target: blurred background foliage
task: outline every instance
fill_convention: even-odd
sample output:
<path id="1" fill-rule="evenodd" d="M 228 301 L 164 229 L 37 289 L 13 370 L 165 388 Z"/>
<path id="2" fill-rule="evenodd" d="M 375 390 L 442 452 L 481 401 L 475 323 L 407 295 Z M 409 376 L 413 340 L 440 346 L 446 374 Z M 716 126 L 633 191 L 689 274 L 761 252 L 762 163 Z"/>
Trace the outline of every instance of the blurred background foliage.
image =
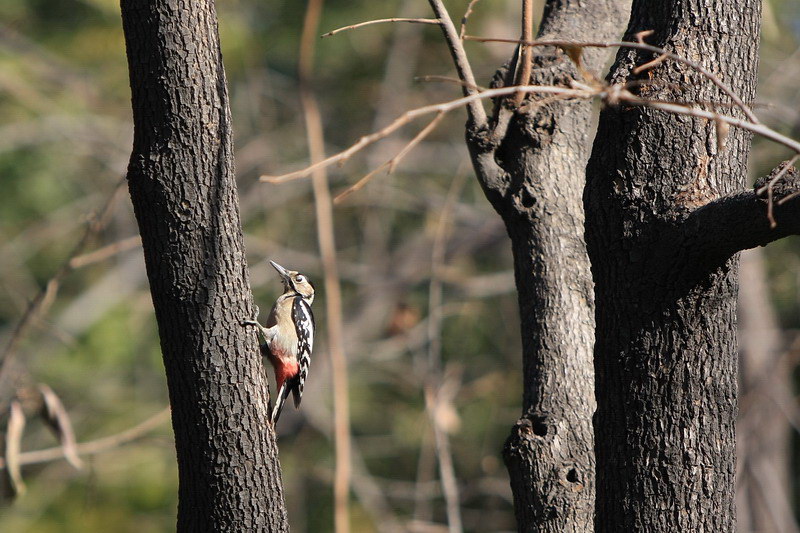
<path id="1" fill-rule="evenodd" d="M 469 531 L 514 530 L 511 495 L 501 457 L 502 444 L 519 413 L 522 387 L 518 315 L 509 245 L 502 225 L 472 177 L 463 143 L 463 115 L 455 112 L 389 176 L 383 175 L 336 207 L 336 234 L 344 293 L 345 338 L 349 362 L 354 462 L 352 513 L 354 531 L 443 530 L 445 510 L 422 387 L 427 367 L 429 296 L 434 236 L 444 234 L 442 353 L 447 400 L 437 413 L 450 433 L 465 527 Z M 4 0 L 0 5 L 0 337 L 4 349 L 27 306 L 70 256 L 92 214 L 102 209 L 124 176 L 132 139 L 127 68 L 118 5 L 115 0 Z M 125 189 L 120 189 L 105 226 L 81 253 L 100 251 L 65 276 L 48 312 L 35 321 L 15 352 L 13 390 L 23 399 L 37 383 L 48 383 L 65 405 L 80 443 L 126 431 L 162 411 L 168 402 L 158 340 L 135 224 Z M 276 186 L 256 182 L 259 175 L 282 173 L 307 164 L 307 145 L 296 85 L 296 61 L 305 3 L 285 0 L 219 0 L 220 30 L 234 120 L 237 170 L 249 263 L 256 300 L 266 309 L 281 288 L 266 260 L 272 259 L 321 281 L 311 187 L 306 179 Z M 165 421 L 133 441 L 84 457 L 85 468 L 79 472 L 62 460 L 27 465 L 22 469 L 28 492 L 0 509 L 0 532 L 102 531 L 171 532 L 175 525 L 177 476 L 169 424 Z M 450 84 L 413 82 L 415 76 L 452 73 L 437 27 L 378 25 L 323 39 L 317 46 L 315 90 L 322 108 L 328 153 L 341 149 L 410 108 L 455 97 L 460 91 Z M 294 531 L 326 532 L 332 530 L 332 397 L 324 335 L 320 337 L 302 411 L 286 410 L 278 429 L 288 509 Z M 765 1 L 759 115 L 782 132 L 800 138 L 800 5 L 790 0 Z M 789 238 L 767 250 L 771 294 L 787 342 L 800 326 L 798 242 Z M 329 0 L 323 14 L 322 31 L 373 18 L 430 16 L 426 1 Z M 417 132 L 412 126 L 331 172 L 335 194 L 396 153 Z M 483 0 L 470 19 L 469 33 L 514 38 L 517 32 L 518 2 Z M 511 55 L 511 46 L 468 44 L 480 84 Z M 59 442 L 36 416 L 37 402 L 28 401 L 22 451 L 53 447 Z M 787 156 L 780 148 L 757 139 L 751 163 L 753 177 L 763 175 Z M 315 307 L 321 329 L 325 328 L 323 293 Z M 447 2 L 457 20 L 468 1 Z"/>

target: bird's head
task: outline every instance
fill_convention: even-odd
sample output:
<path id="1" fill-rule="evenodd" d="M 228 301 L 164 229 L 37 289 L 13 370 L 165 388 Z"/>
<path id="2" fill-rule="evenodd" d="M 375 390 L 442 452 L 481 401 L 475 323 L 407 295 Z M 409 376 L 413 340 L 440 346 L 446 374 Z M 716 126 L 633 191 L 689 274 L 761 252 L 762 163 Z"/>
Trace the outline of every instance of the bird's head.
<path id="1" fill-rule="evenodd" d="M 280 275 L 285 289 L 284 294 L 296 294 L 300 296 L 310 304 L 313 303 L 314 295 L 314 286 L 306 276 L 296 271 L 289 270 L 271 260 L 270 263 Z"/>

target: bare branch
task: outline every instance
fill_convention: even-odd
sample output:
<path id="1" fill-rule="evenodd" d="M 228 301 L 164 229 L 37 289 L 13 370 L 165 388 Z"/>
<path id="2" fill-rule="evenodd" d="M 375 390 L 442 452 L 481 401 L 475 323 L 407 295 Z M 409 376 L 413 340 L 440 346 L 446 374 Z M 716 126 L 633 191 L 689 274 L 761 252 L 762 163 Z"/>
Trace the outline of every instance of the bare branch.
<path id="1" fill-rule="evenodd" d="M 338 153 L 298 171 L 276 176 L 262 175 L 259 180 L 274 183 L 281 183 L 308 176 L 315 170 L 337 164 L 342 164 L 356 153 L 368 146 L 388 136 L 413 120 L 424 115 L 442 112 L 446 113 L 484 98 L 491 98 L 510 95 L 516 92 L 561 94 L 566 97 L 581 98 L 589 98 L 600 93 L 586 88 L 575 89 L 553 86 L 527 86 L 523 87 L 511 86 L 479 92 L 454 100 L 442 103 L 425 106 L 408 111 L 396 119 L 385 128 L 376 132 L 362 137 L 350 147 Z"/>
<path id="2" fill-rule="evenodd" d="M 363 187 L 373 176 L 386 167 L 393 169 L 404 155 L 429 133 L 442 115 L 458 107 L 469 105 L 482 98 L 491 98 L 520 93 L 548 93 L 559 99 L 600 97 L 607 105 L 617 105 L 622 102 L 631 105 L 649 107 L 677 114 L 696 117 L 714 121 L 718 134 L 718 144 L 722 146 L 728 126 L 735 126 L 752 132 L 791 149 L 796 154 L 800 154 L 800 142 L 785 136 L 762 124 L 693 107 L 696 103 L 669 102 L 642 98 L 631 93 L 626 85 L 618 84 L 610 86 L 603 85 L 593 75 L 587 85 L 573 80 L 571 88 L 552 86 L 514 86 L 475 92 L 477 88 L 464 85 L 464 92 L 472 92 L 467 96 L 447 102 L 425 106 L 406 112 L 382 130 L 362 137 L 353 145 L 341 152 L 314 163 L 304 169 L 278 176 L 260 176 L 262 181 L 280 183 L 310 175 L 318 169 L 327 167 L 335 163 L 342 164 L 359 151 L 391 134 L 396 130 L 420 116 L 436 112 L 438 117 L 422 130 L 400 154 L 369 173 L 352 187 L 337 197 L 337 202 L 348 194 Z M 657 52 L 697 68 L 713 81 L 715 77 L 697 64 L 646 44 L 626 42 L 602 43 L 580 43 L 569 41 L 530 41 L 531 46 L 560 46 L 567 50 L 576 62 L 574 51 L 584 47 L 601 47 L 624 46 Z M 743 111 L 752 113 L 733 92 L 721 85 Z M 794 194 L 780 198 L 778 206 L 794 198 Z M 770 196 L 768 218 L 772 221 L 773 202 Z M 506 42 L 522 42 L 508 39 L 473 39 Z M 771 195 L 771 187 L 767 187 L 767 192 Z"/>
<path id="3" fill-rule="evenodd" d="M 118 254 L 140 246 L 141 246 L 141 237 L 136 235 L 110 244 L 88 253 L 81 255 L 75 256 L 71 258 L 69 264 L 72 269 L 77 269 L 103 261 Z"/>
<path id="4" fill-rule="evenodd" d="M 687 104 L 680 104 L 643 99 L 630 94 L 622 98 L 627 104 L 649 107 L 678 114 L 703 118 L 714 121 L 718 120 L 726 123 L 752 132 L 786 147 L 796 153 L 800 153 L 800 142 L 783 135 L 772 129 L 759 123 L 754 123 L 733 117 L 691 107 Z"/>
<path id="5" fill-rule="evenodd" d="M 5 384 L 11 364 L 15 357 L 17 348 L 35 320 L 44 315 L 52 304 L 58 292 L 61 282 L 74 268 L 71 261 L 84 251 L 93 238 L 105 227 L 108 222 L 110 215 L 125 184 L 125 180 L 120 180 L 99 212 L 91 216 L 81 237 L 69 256 L 43 288 L 29 304 L 14 329 L 0 359 L 0 391 Z"/>
<path id="6" fill-rule="evenodd" d="M 669 58 L 669 55 L 662 53 L 658 57 L 651 61 L 638 66 L 634 68 L 632 72 L 637 75 L 656 66 L 661 63 L 665 60 Z"/>
<path id="7" fill-rule="evenodd" d="M 521 31 L 521 36 L 517 58 L 517 63 L 515 69 L 514 84 L 522 86 L 529 84 L 532 70 L 533 47 L 523 44 L 534 40 L 533 29 L 533 0 L 523 0 L 522 4 Z M 525 93 L 521 92 L 517 92 L 514 96 L 514 105 L 519 106 L 525 97 Z"/>
<path id="8" fill-rule="evenodd" d="M 445 259 L 445 253 L 451 212 L 465 181 L 464 173 L 460 173 L 453 180 L 439 218 L 431 253 L 431 277 L 429 289 L 428 354 L 427 378 L 424 387 L 426 409 L 433 429 L 442 487 L 446 502 L 449 533 L 461 533 L 462 527 L 459 493 L 447 429 L 443 420 L 442 411 L 451 405 L 455 390 L 443 377 L 441 355 L 442 302 L 443 303 L 441 272 Z"/>
<path id="9" fill-rule="evenodd" d="M 459 35 L 460 38 L 463 42 L 466 32 L 466 26 L 469 17 L 472 13 L 474 9 L 475 4 L 476 4 L 481 0 L 471 0 L 466 9 L 461 21 L 461 25 Z"/>
<path id="10" fill-rule="evenodd" d="M 137 425 L 122 432 L 95 440 L 77 444 L 76 448 L 78 455 L 93 455 L 105 452 L 138 439 L 149 433 L 164 423 L 169 418 L 170 408 L 168 407 Z M 19 457 L 20 465 L 36 464 L 64 459 L 64 448 L 59 446 L 45 449 L 21 453 Z M 0 469 L 6 469 L 6 462 L 0 458 Z"/>
<path id="11" fill-rule="evenodd" d="M 437 75 L 427 75 L 423 76 L 418 76 L 414 78 L 414 81 L 421 82 L 444 82 L 453 83 L 457 84 L 461 86 L 466 86 L 465 82 L 457 78 L 453 77 Z M 489 89 L 482 86 L 476 85 L 471 87 L 478 91 L 484 91 Z"/>
<path id="12" fill-rule="evenodd" d="M 44 384 L 40 384 L 39 387 L 44 403 L 43 413 L 47 423 L 60 439 L 64 457 L 69 463 L 78 470 L 82 469 L 83 465 L 77 453 L 75 436 L 70 418 L 60 399 L 50 387 Z"/>
<path id="13" fill-rule="evenodd" d="M 440 21 L 440 25 L 452 57 L 459 78 L 464 82 L 463 91 L 464 96 L 474 96 L 477 91 L 471 87 L 476 87 L 475 79 L 461 39 L 442 1 L 438 0 L 429 0 L 429 4 Z M 474 100 L 466 103 L 470 119 L 476 126 L 481 127 L 485 125 L 487 121 L 486 113 L 480 101 Z"/>
<path id="14" fill-rule="evenodd" d="M 779 206 L 783 205 L 789 201 L 794 199 L 800 196 L 800 191 L 797 191 L 783 198 L 777 202 L 778 207 Z"/>
<path id="15" fill-rule="evenodd" d="M 513 94 L 517 92 L 530 93 L 545 93 L 557 95 L 561 98 L 589 98 L 597 96 L 603 99 L 608 105 L 617 105 L 622 102 L 632 105 L 649 107 L 677 114 L 697 117 L 745 129 L 791 149 L 795 153 L 800 154 L 800 142 L 783 135 L 766 126 L 730 116 L 691 107 L 687 104 L 644 99 L 632 94 L 622 85 L 616 85 L 596 88 L 574 82 L 575 89 L 553 86 L 512 86 L 488 90 L 447 102 L 425 106 L 406 112 L 382 130 L 362 137 L 354 144 L 345 150 L 297 171 L 277 176 L 261 176 L 261 181 L 280 183 L 308 176 L 316 170 L 335 164 L 342 164 L 360 150 L 386 137 L 418 117 L 434 113 L 446 113 L 480 98 L 492 98 Z"/>
<path id="16" fill-rule="evenodd" d="M 441 112 L 408 143 L 403 148 L 399 153 L 369 173 L 355 184 L 338 195 L 334 200 L 334 204 L 339 203 L 350 194 L 359 190 L 369 182 L 369 180 L 382 170 L 386 168 L 388 173 L 392 173 L 401 160 L 438 125 L 444 116 L 444 112 Z"/>
<path id="17" fill-rule="evenodd" d="M 715 200 L 693 212 L 683 224 L 682 234 L 689 248 L 705 261 L 725 260 L 738 251 L 764 245 L 789 235 L 800 234 L 800 188 L 800 176 L 795 168 L 784 163 L 774 169 L 770 175 L 760 179 L 752 190 L 731 195 Z M 758 191 L 767 190 L 766 184 L 774 179 L 778 174 L 782 175 L 772 188 L 773 198 L 783 199 L 793 195 L 793 200 L 780 204 L 776 204 L 773 211 L 774 228 L 767 214 L 770 198 L 765 198 Z"/>
<path id="18" fill-rule="evenodd" d="M 20 402 L 13 400 L 10 406 L 9 417 L 5 435 L 5 446 L 3 462 L 8 465 L 7 472 L 7 477 L 14 496 L 22 496 L 26 491 L 26 487 L 21 474 L 21 441 L 26 422 L 25 416 L 22 408 Z"/>
<path id="19" fill-rule="evenodd" d="M 351 480 L 351 442 L 347 362 L 344 349 L 341 288 L 338 270 L 331 197 L 327 174 L 323 166 L 315 169 L 312 174 L 318 241 L 323 268 L 326 299 L 328 345 L 332 368 L 334 407 L 335 447 L 334 514 L 335 532 L 346 533 L 350 531 L 350 514 L 349 503 Z M 300 96 L 307 132 L 311 161 L 318 161 L 324 159 L 325 143 L 321 116 L 316 98 L 310 87 L 312 77 L 315 46 L 313 35 L 317 32 L 324 0 L 309 0 L 302 31 L 299 62 Z"/>
<path id="20" fill-rule="evenodd" d="M 385 19 L 380 19 L 367 21 L 339 28 L 321 35 L 322 38 L 332 36 L 342 32 L 374 24 L 396 22 L 414 23 L 438 25 L 442 22 L 438 19 L 416 18 L 387 18 Z"/>
<path id="21" fill-rule="evenodd" d="M 466 35 L 463 39 L 479 42 L 487 42 L 522 44 L 529 46 L 557 46 L 565 49 L 582 47 L 601 48 L 623 47 L 648 51 L 664 55 L 669 58 L 693 68 L 702 74 L 733 100 L 752 124 L 761 124 L 753 112 L 734 91 L 725 85 L 717 76 L 697 62 L 693 61 L 670 52 L 662 48 L 646 44 L 642 42 L 584 42 L 557 40 L 526 41 L 510 39 L 486 38 Z"/>
<path id="22" fill-rule="evenodd" d="M 771 178 L 767 184 L 756 190 L 756 194 L 761 196 L 766 192 L 767 196 L 768 208 L 767 215 L 770 222 L 771 228 L 775 228 L 777 224 L 774 217 L 773 189 L 775 185 L 793 166 L 797 160 L 800 154 L 796 154 L 791 160 L 784 162 L 777 173 Z M 783 199 L 784 201 L 793 197 L 798 193 L 794 193 Z"/>

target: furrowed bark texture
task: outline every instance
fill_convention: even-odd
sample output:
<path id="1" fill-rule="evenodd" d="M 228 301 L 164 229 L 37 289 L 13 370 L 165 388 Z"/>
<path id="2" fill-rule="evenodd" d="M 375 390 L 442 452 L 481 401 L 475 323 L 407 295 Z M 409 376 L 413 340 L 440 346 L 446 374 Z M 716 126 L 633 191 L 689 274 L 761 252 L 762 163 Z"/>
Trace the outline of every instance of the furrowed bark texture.
<path id="1" fill-rule="evenodd" d="M 597 472 L 596 532 L 734 532 L 735 439 L 737 372 L 736 333 L 737 251 L 758 244 L 731 233 L 729 226 L 711 223 L 739 210 L 749 215 L 739 224 L 766 225 L 766 209 L 753 193 L 736 194 L 744 188 L 751 135 L 732 128 L 721 150 L 714 123 L 625 105 L 604 109 L 588 168 L 585 196 L 587 242 L 595 283 L 597 329 L 595 351 L 597 406 L 595 425 Z M 760 1 L 721 2 L 713 0 L 634 0 L 626 41 L 642 30 L 655 30 L 648 42 L 699 62 L 716 74 L 748 103 L 754 99 L 759 38 Z M 631 69 L 655 58 L 653 54 L 621 49 L 609 79 L 613 83 L 637 80 L 649 82 L 636 90 L 642 97 L 693 102 L 731 102 L 708 81 L 686 67 L 667 61 L 636 76 Z"/>
<path id="2" fill-rule="evenodd" d="M 538 532 L 584 532 L 592 529 L 594 505 L 594 458 L 591 419 L 594 409 L 592 349 L 594 328 L 592 280 L 583 235 L 583 208 L 581 198 L 590 143 L 592 104 L 584 101 L 545 101 L 530 97 L 517 109 L 510 99 L 498 103 L 490 129 L 469 123 L 467 138 L 476 172 L 489 200 L 503 219 L 512 243 L 521 320 L 524 376 L 523 416 L 512 429 L 503 453 L 510 476 L 519 531 Z M 629 2 L 614 0 L 592 2 L 549 0 L 539 32 L 540 39 L 611 40 L 620 35 Z M 581 79 L 571 61 L 561 50 L 536 48 L 530 84 L 569 86 L 570 79 Z M 586 66 L 597 73 L 607 56 L 604 51 L 593 50 L 586 56 Z M 514 79 L 513 68 L 499 72 L 494 85 L 507 84 Z M 499 133 L 505 120 L 510 120 L 505 136 Z"/>
<path id="3" fill-rule="evenodd" d="M 212 0 L 122 0 L 122 15 L 129 64 L 135 136 L 128 174 L 130 192 L 141 234 L 168 382 L 179 471 L 178 531 L 288 531 L 275 436 L 268 419 L 268 391 L 254 336 L 239 325 L 240 320 L 253 314 L 236 194 L 228 97 L 218 38 L 215 7 Z"/>

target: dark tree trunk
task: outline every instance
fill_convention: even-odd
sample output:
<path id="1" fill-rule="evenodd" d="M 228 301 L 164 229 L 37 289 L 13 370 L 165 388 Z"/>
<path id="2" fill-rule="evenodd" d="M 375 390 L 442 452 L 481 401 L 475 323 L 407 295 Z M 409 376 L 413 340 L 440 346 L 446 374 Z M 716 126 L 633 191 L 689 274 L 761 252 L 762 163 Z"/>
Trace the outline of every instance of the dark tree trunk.
<path id="1" fill-rule="evenodd" d="M 129 64 L 135 136 L 128 172 L 129 188 L 141 234 L 168 382 L 179 471 L 178 531 L 288 531 L 275 436 L 267 417 L 268 390 L 254 336 L 238 324 L 253 311 L 244 253 L 234 175 L 229 104 L 218 39 L 216 11 L 212 0 L 122 0 L 122 15 Z"/>
<path id="2" fill-rule="evenodd" d="M 596 287 L 596 341 L 595 354 L 597 405 L 595 424 L 597 475 L 596 531 L 601 532 L 641 531 L 650 533 L 683 531 L 734 532 L 735 440 L 737 378 L 736 309 L 738 251 L 777 238 L 780 232 L 769 233 L 763 201 L 744 191 L 750 134 L 732 128 L 722 150 L 714 122 L 621 105 L 604 109 L 588 170 L 585 195 L 587 243 Z M 761 1 L 755 0 L 634 0 L 627 41 L 642 30 L 655 30 L 646 41 L 702 63 L 749 103 L 755 95 Z M 609 79 L 613 83 L 647 80 L 634 91 L 647 98 L 730 104 L 730 98 L 689 67 L 668 61 L 636 76 L 631 69 L 655 58 L 653 54 L 621 49 Z M 727 105 L 719 111 L 741 115 L 740 111 Z"/>
<path id="3" fill-rule="evenodd" d="M 581 199 L 589 150 L 592 103 L 585 101 L 538 103 L 542 97 L 529 97 L 519 109 L 508 99 L 498 105 L 492 125 L 493 130 L 469 123 L 467 137 L 476 172 L 489 200 L 504 221 L 512 243 L 522 331 L 524 379 L 523 414 L 506 442 L 504 456 L 510 476 L 519 531 L 531 532 L 584 532 L 592 529 L 595 498 L 593 436 L 591 421 L 595 406 L 592 355 L 594 328 L 592 280 L 583 235 L 583 208 Z M 619 36 L 627 13 L 628 0 L 606 0 L 590 3 L 573 0 L 550 0 L 546 4 L 538 39 L 611 40 Z M 560 49 L 536 48 L 530 80 L 518 80 L 535 85 L 568 85 L 569 79 L 581 79 L 572 62 Z M 605 51 L 591 50 L 586 55 L 586 66 L 597 73 L 607 56 Z M 508 71 L 501 70 L 496 78 L 496 85 L 513 83 L 514 63 Z M 502 123 L 510 120 L 504 136 Z"/>

